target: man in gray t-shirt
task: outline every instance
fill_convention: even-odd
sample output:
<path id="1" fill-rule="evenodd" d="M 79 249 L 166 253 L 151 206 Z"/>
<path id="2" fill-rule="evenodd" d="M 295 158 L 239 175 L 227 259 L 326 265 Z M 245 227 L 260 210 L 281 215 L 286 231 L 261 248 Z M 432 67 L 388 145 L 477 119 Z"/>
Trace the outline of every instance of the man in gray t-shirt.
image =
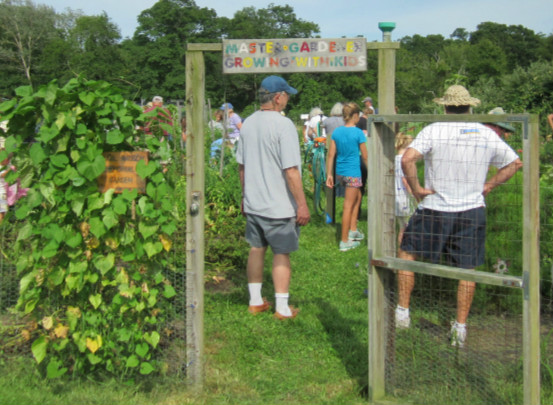
<path id="1" fill-rule="evenodd" d="M 245 120 L 242 126 L 236 154 L 243 194 L 243 211 L 247 219 L 246 230 L 246 238 L 251 246 L 247 264 L 248 286 L 250 295 L 249 312 L 255 314 L 269 310 L 272 305 L 263 298 L 261 292 L 265 254 L 269 245 L 273 252 L 273 277 L 276 302 L 275 317 L 279 319 L 294 318 L 299 310 L 288 305 L 290 276 L 291 278 L 290 253 L 298 249 L 299 227 L 308 223 L 310 216 L 303 190 L 301 175 L 301 158 L 297 131 L 291 120 L 281 115 L 289 99 L 289 95 L 298 93 L 280 76 L 269 76 L 262 81 L 259 92 L 261 108 Z"/>

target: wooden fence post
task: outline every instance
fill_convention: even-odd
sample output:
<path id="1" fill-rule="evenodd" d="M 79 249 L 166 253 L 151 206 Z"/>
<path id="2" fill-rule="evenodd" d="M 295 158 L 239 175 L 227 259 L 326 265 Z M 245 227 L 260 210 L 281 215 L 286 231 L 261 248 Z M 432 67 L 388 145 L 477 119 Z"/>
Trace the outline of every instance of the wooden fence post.
<path id="1" fill-rule="evenodd" d="M 186 328 L 187 363 L 186 374 L 191 384 L 198 390 L 203 389 L 204 373 L 203 361 L 204 343 L 204 201 L 205 196 L 204 153 L 204 112 L 205 70 L 203 52 L 189 50 L 186 54 L 186 103 L 187 125 L 187 159 L 186 182 L 187 191 L 186 204 L 187 208 L 186 225 Z"/>

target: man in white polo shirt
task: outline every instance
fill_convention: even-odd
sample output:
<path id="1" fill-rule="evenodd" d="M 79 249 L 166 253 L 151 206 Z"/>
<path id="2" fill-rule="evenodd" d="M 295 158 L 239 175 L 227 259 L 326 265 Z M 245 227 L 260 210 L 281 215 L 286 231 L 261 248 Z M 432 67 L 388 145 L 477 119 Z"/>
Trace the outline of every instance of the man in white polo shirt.
<path id="1" fill-rule="evenodd" d="M 438 263 L 471 270 L 484 263 L 486 226 L 485 197 L 494 187 L 510 179 L 523 165 L 516 153 L 494 131 L 480 123 L 470 122 L 436 122 L 425 127 L 410 145 L 402 159 L 403 172 L 419 205 L 406 228 L 398 255 L 400 259 L 415 260 L 419 257 Z M 475 282 L 460 280 L 457 295 L 457 317 L 451 328 L 451 345 L 463 347 L 466 337 L 466 324 L 475 289 Z M 467 114 L 471 112 L 471 107 L 479 104 L 480 100 L 473 98 L 463 86 L 455 85 L 448 88 L 443 97 L 434 99 L 437 104 L 445 105 L 445 114 Z M 399 270 L 398 275 L 399 300 L 395 315 L 397 328 L 408 328 L 410 324 L 409 308 L 410 296 L 414 286 L 414 276 L 412 272 Z M 418 180 L 416 162 L 424 158 L 425 167 L 425 187 L 421 186 Z M 490 165 L 498 169 L 497 173 L 488 180 L 486 178 Z"/>

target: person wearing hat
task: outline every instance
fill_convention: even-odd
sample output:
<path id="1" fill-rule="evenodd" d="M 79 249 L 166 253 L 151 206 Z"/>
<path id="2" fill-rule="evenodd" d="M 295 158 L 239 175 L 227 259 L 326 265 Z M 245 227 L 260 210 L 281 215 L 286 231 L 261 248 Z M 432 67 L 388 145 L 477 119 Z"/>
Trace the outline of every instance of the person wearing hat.
<path id="1" fill-rule="evenodd" d="M 272 272 L 276 303 L 274 317 L 282 320 L 296 317 L 299 310 L 288 305 L 291 274 L 290 253 L 299 248 L 299 227 L 307 224 L 311 218 L 303 190 L 301 174 L 301 157 L 298 136 L 294 123 L 288 118 L 281 114 L 288 102 L 290 95 L 296 94 L 297 90 L 292 87 L 280 76 L 268 76 L 261 83 L 259 93 L 260 109 L 247 118 L 243 123 L 236 153 L 242 190 L 242 209 L 246 219 L 246 239 L 251 246 L 247 264 L 248 287 L 250 298 L 248 311 L 255 314 L 269 310 L 272 306 L 262 295 L 263 270 L 267 247 L 271 247 L 273 254 L 273 263 Z"/>
<path id="2" fill-rule="evenodd" d="M 172 115 L 170 111 L 163 106 L 163 98 L 160 96 L 154 96 L 150 105 L 144 110 L 144 114 L 152 113 L 153 115 L 152 111 L 157 111 L 157 116 L 151 118 L 146 124 L 144 129 L 145 133 L 151 135 L 155 132 L 160 132 L 166 137 L 171 138 L 170 134 L 167 130 L 167 126 L 173 126 Z"/>
<path id="3" fill-rule="evenodd" d="M 232 103 L 223 103 L 219 110 L 225 111 L 224 125 L 227 129 L 227 135 L 231 143 L 234 144 L 237 142 L 240 136 L 240 130 L 242 126 L 242 119 L 238 114 L 234 112 Z"/>
<path id="4" fill-rule="evenodd" d="M 419 205 L 407 224 L 398 253 L 399 258 L 409 260 L 424 258 L 432 262 L 465 269 L 472 269 L 484 263 L 486 217 L 485 210 L 485 196 L 497 186 L 509 180 L 523 165 L 514 150 L 492 130 L 481 123 L 471 122 L 435 122 L 422 129 L 404 153 L 401 163 L 405 177 Z M 450 333 L 451 344 L 460 347 L 464 345 L 467 333 L 466 324 L 475 289 L 475 282 L 460 280 L 457 293 L 457 316 Z M 443 97 L 434 99 L 436 103 L 444 106 L 446 114 L 469 114 L 472 106 L 478 105 L 481 101 L 471 96 L 464 86 L 454 85 L 447 89 Z M 397 328 L 410 328 L 409 303 L 415 280 L 413 272 L 398 270 L 398 288 L 399 296 L 395 319 Z M 417 175 L 416 162 L 424 158 L 425 168 L 425 187 L 420 185 Z M 490 165 L 499 169 L 490 179 L 486 180 Z"/>
<path id="5" fill-rule="evenodd" d="M 369 96 L 368 96 L 363 99 L 363 103 L 365 107 L 365 111 L 370 114 L 376 114 L 378 113 L 374 106 L 373 105 L 373 99 Z M 371 111 L 373 112 L 369 112 L 369 110 Z"/>
<path id="6" fill-rule="evenodd" d="M 495 122 L 491 123 L 485 123 L 483 124 L 495 131 L 500 137 L 504 139 L 508 139 L 510 135 L 515 132 L 515 128 L 511 125 L 505 122 Z M 506 114 L 502 107 L 497 107 L 493 109 L 487 114 L 495 115 L 499 115 Z"/>

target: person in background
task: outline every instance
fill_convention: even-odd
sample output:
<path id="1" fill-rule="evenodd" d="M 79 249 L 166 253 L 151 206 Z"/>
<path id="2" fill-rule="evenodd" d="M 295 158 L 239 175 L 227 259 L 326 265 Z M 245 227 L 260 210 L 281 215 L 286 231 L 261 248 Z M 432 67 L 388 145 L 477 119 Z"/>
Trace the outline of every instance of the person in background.
<path id="1" fill-rule="evenodd" d="M 219 108 L 224 114 L 226 111 L 226 119 L 223 113 L 223 124 L 227 129 L 227 135 L 230 142 L 233 146 L 240 138 L 240 133 L 242 125 L 242 119 L 238 114 L 234 112 L 232 103 L 225 103 Z"/>
<path id="2" fill-rule="evenodd" d="M 352 101 L 343 106 L 343 117 L 346 125 L 334 130 L 329 148 L 327 163 L 327 180 L 326 185 L 331 189 L 337 184 L 345 185 L 345 195 L 343 207 L 341 238 L 339 245 L 339 251 L 347 251 L 360 245 L 360 241 L 365 237 L 357 228 L 357 220 L 362 198 L 361 189 L 361 173 L 359 157 L 360 152 L 363 160 L 367 161 L 367 154 L 366 139 L 362 131 L 356 127 L 361 112 L 359 106 Z M 336 181 L 334 181 L 334 164 L 336 156 Z"/>
<path id="3" fill-rule="evenodd" d="M 166 125 L 173 126 L 172 116 L 170 111 L 165 107 L 163 105 L 163 98 L 160 96 L 154 96 L 151 105 L 147 107 L 144 111 L 145 114 L 149 113 L 157 109 L 157 116 L 150 119 L 146 124 L 144 129 L 145 133 L 151 135 L 155 133 L 153 132 L 161 131 L 164 136 L 171 140 L 171 136 L 165 127 L 164 129 L 160 124 L 164 124 Z"/>
<path id="4" fill-rule="evenodd" d="M 363 100 L 364 107 L 365 105 L 364 111 L 367 111 L 368 114 L 378 114 L 378 110 L 374 107 L 373 103 L 373 99 L 369 96 L 365 97 Z"/>
<path id="5" fill-rule="evenodd" d="M 408 221 L 414 210 L 415 204 L 410 188 L 404 176 L 401 166 L 401 160 L 405 151 L 412 141 L 413 137 L 402 132 L 400 132 L 396 135 L 395 146 L 396 150 L 395 163 L 395 210 L 396 224 L 399 229 L 398 234 L 398 245 L 400 245 L 403 238 L 403 234 Z"/>
<path id="6" fill-rule="evenodd" d="M 330 138 L 334 130 L 339 127 L 345 125 L 345 123 L 342 114 L 343 108 L 343 104 L 340 102 L 336 102 L 330 111 L 330 117 L 324 119 L 322 123 L 322 127 L 324 128 L 327 138 Z"/>
<path id="7" fill-rule="evenodd" d="M 291 274 L 290 253 L 299 248 L 300 226 L 306 225 L 310 219 L 310 215 L 303 189 L 301 174 L 301 156 L 298 135 L 294 122 L 281 114 L 288 102 L 290 95 L 297 94 L 297 90 L 289 85 L 282 77 L 273 75 L 265 78 L 261 83 L 259 93 L 260 109 L 246 119 L 242 127 L 240 141 L 237 146 L 236 159 L 239 165 L 239 173 L 243 198 L 242 202 L 243 212 L 246 217 L 246 239 L 251 245 L 247 265 L 248 288 L 250 296 L 248 311 L 253 314 L 268 311 L 272 304 L 262 297 L 263 270 L 267 248 L 271 247 L 273 254 L 272 272 L 276 303 L 274 317 L 281 320 L 296 318 L 298 309 L 288 305 Z"/>
<path id="8" fill-rule="evenodd" d="M 322 122 L 327 118 L 319 107 L 315 107 L 311 109 L 309 115 L 308 136 L 311 140 L 318 137 L 326 137 L 326 133 L 325 129 L 321 126 Z"/>
<path id="9" fill-rule="evenodd" d="M 184 114 L 183 117 L 181 119 L 181 138 L 185 146 L 187 137 L 186 130 L 186 117 Z"/>
<path id="10" fill-rule="evenodd" d="M 405 230 L 397 258 L 415 261 L 419 256 L 435 263 L 442 263 L 442 259 L 450 266 L 466 269 L 473 269 L 484 263 L 486 224 L 485 197 L 497 186 L 509 180 L 523 165 L 516 153 L 494 131 L 478 122 L 435 122 L 422 129 L 404 154 L 402 160 L 402 170 L 415 198 L 419 203 Z M 451 346 L 464 347 L 467 333 L 466 323 L 474 294 L 475 282 L 460 279 L 457 294 L 457 315 L 450 332 Z M 410 297 L 415 284 L 414 272 L 398 270 L 398 286 L 399 298 L 395 313 L 396 328 L 410 328 Z M 446 114 L 469 114 L 472 106 L 478 105 L 481 101 L 471 96 L 463 86 L 453 85 L 448 88 L 443 97 L 434 99 L 437 104 L 444 105 Z M 416 162 L 424 158 L 425 166 L 425 187 L 421 186 L 418 179 Z M 500 169 L 487 180 L 488 171 L 492 165 Z"/>
<path id="11" fill-rule="evenodd" d="M 553 112 L 551 115 L 550 113 L 547 117 L 548 122 L 551 128 L 553 129 Z"/>
<path id="12" fill-rule="evenodd" d="M 490 128 L 496 132 L 502 139 L 508 140 L 511 134 L 515 132 L 515 128 L 507 123 L 505 122 L 495 122 L 491 123 L 484 123 L 484 125 Z M 501 107 L 497 107 L 493 109 L 487 114 L 497 115 L 501 115 L 506 113 Z"/>

